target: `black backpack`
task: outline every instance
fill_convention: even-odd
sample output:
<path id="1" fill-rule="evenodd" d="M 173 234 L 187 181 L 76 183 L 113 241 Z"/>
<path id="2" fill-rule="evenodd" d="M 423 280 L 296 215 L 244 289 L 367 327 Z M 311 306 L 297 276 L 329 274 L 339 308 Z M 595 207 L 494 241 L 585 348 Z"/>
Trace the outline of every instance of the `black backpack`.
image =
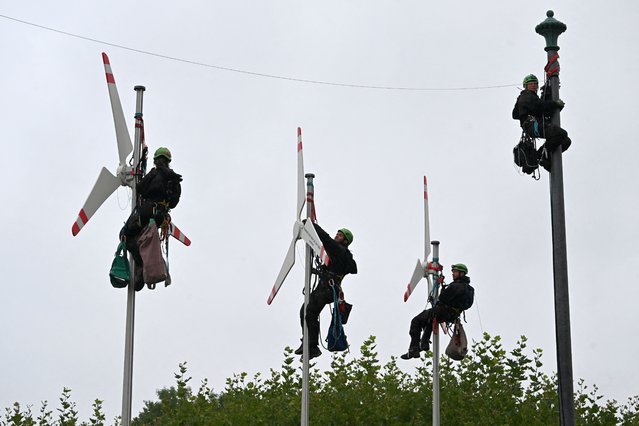
<path id="1" fill-rule="evenodd" d="M 532 139 L 523 135 L 520 141 L 513 149 L 514 161 L 517 166 L 521 167 L 522 171 L 527 174 L 533 174 L 538 168 L 540 159 L 533 139 Z"/>
<path id="2" fill-rule="evenodd" d="M 182 179 L 180 175 L 175 174 L 175 176 L 168 180 L 166 186 L 166 193 L 167 199 L 169 203 L 169 208 L 175 208 L 180 200 L 181 192 L 181 187 L 180 183 Z"/>
<path id="3" fill-rule="evenodd" d="M 458 307 L 462 310 L 466 310 L 470 308 L 473 304 L 474 300 L 474 288 L 468 284 L 466 284 L 465 291 L 465 293 L 459 299 Z"/>

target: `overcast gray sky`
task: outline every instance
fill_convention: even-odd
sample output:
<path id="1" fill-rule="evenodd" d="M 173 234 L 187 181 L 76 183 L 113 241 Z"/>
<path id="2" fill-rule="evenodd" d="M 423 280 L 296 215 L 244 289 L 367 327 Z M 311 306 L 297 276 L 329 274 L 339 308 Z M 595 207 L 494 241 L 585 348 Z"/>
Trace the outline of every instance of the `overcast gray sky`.
<path id="1" fill-rule="evenodd" d="M 126 291 L 111 288 L 107 277 L 119 230 L 130 209 L 129 191 L 123 188 L 113 195 L 75 238 L 70 228 L 103 165 L 115 172 L 118 154 L 100 52 L 108 52 L 132 135 L 136 84 L 146 85 L 144 116 L 149 147 L 168 146 L 174 154 L 173 168 L 184 176 L 182 200 L 171 216 L 194 243 L 189 247 L 171 242 L 172 287 L 137 293 L 133 409 L 135 415 L 159 388 L 171 385 L 179 363 L 186 360 L 195 385 L 206 376 L 218 392 L 233 372 L 264 373 L 281 365 L 284 346 L 297 346 L 300 334 L 298 314 L 303 284 L 303 245 L 298 243 L 298 261 L 271 307 L 265 303 L 289 244 L 295 212 L 296 127 L 303 128 L 306 171 L 314 173 L 319 223 L 330 232 L 345 225 L 355 233 L 352 248 L 360 273 L 345 280 L 344 289 L 354 309 L 346 331 L 355 353 L 367 336 L 376 334 L 381 362 L 407 350 L 409 320 L 425 306 L 426 284 L 421 284 L 407 304 L 401 298 L 417 258 L 423 255 L 422 175 L 429 177 L 431 237 L 440 240 L 442 263 L 466 262 L 476 290 L 476 304 L 467 315 L 469 339 L 480 339 L 482 331 L 501 336 L 508 349 L 523 334 L 531 347 L 543 347 L 546 372 L 556 370 L 548 175 L 537 182 L 516 173 L 511 151 L 521 132 L 510 114 L 522 76 L 532 72 L 541 77 L 546 60 L 543 38 L 533 30 L 550 8 L 569 28 L 560 38 L 562 122 L 574 141 L 564 158 L 564 169 L 574 377 L 599 386 L 604 396 L 622 401 L 639 392 L 633 377 L 639 377 L 636 308 L 639 296 L 634 269 L 639 262 L 636 161 L 639 156 L 635 125 L 639 112 L 633 87 L 639 72 L 637 53 L 639 4 L 632 0 L 609 2 L 524 2 L 324 1 L 319 5 L 288 1 L 87 2 L 64 0 L 3 3 L 2 15 L 128 47 L 217 66 L 297 78 L 349 84 L 442 89 L 513 85 L 483 90 L 380 90 L 339 87 L 257 77 L 173 61 L 59 34 L 0 17 L 2 64 L 0 115 L 4 241 L 0 249 L 3 278 L 0 293 L 0 404 L 56 402 L 64 385 L 71 388 L 83 417 L 88 417 L 93 398 L 104 399 L 108 420 L 120 413 L 125 323 Z M 317 366 L 328 369 L 331 356 L 325 352 Z M 420 363 L 402 361 L 401 367 L 410 372 Z M 323 313 L 323 333 L 328 323 L 328 311 Z"/>

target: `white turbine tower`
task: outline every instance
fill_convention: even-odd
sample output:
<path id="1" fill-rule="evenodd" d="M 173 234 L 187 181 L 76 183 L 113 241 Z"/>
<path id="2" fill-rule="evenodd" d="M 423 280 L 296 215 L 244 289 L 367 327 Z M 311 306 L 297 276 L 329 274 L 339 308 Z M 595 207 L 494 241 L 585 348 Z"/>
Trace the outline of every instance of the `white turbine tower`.
<path id="1" fill-rule="evenodd" d="M 293 237 L 284 261 L 267 301 L 267 304 L 271 304 L 295 262 L 295 246 L 298 239 L 303 239 L 306 243 L 305 270 L 304 303 L 304 314 L 308 305 L 310 292 L 310 281 L 313 252 L 318 256 L 324 265 L 328 265 L 330 260 L 313 225 L 314 216 L 313 199 L 313 182 L 314 174 L 304 174 L 301 128 L 297 128 L 298 137 L 297 148 L 297 200 L 296 219 L 293 229 Z M 303 340 L 303 376 L 301 410 L 301 426 L 308 426 L 309 376 L 309 360 L 308 329 L 304 319 Z M 304 222 L 300 221 L 303 207 L 308 199 L 307 218 Z M 307 192 L 305 198 L 304 187 L 304 178 L 307 179 Z"/>
<path id="2" fill-rule="evenodd" d="M 135 146 L 131 142 L 114 78 L 108 56 L 102 53 L 108 89 L 113 115 L 119 159 L 119 163 L 114 176 L 105 166 L 101 171 L 98 178 L 72 227 L 73 236 L 77 235 L 104 202 L 120 186 L 126 186 L 132 188 L 132 211 L 135 207 L 137 200 L 135 185 L 143 172 L 139 166 L 141 157 L 142 95 L 145 88 L 141 86 L 134 86 L 137 94 L 136 107 Z M 125 347 L 122 411 L 122 426 L 129 426 L 131 418 L 134 316 L 135 306 L 135 296 L 134 285 L 129 285 L 127 293 L 127 303 Z M 169 227 L 169 234 L 188 246 L 192 242 L 172 223 Z M 135 264 L 131 256 L 131 276 L 135 277 Z M 126 164 L 127 157 L 133 152 L 132 166 Z"/>
<path id="3" fill-rule="evenodd" d="M 434 307 L 437 302 L 439 291 L 439 280 L 441 268 L 439 264 L 439 241 L 430 241 L 429 218 L 428 195 L 427 179 L 424 175 L 424 241 L 424 260 L 423 262 L 418 259 L 416 267 L 404 293 L 404 301 L 406 302 L 422 278 L 426 278 L 428 282 L 428 289 L 429 299 Z M 439 377 L 439 335 L 437 327 L 433 333 L 433 426 L 440 426 L 440 400 Z M 431 262 L 427 261 L 431 251 L 431 243 L 433 256 Z"/>

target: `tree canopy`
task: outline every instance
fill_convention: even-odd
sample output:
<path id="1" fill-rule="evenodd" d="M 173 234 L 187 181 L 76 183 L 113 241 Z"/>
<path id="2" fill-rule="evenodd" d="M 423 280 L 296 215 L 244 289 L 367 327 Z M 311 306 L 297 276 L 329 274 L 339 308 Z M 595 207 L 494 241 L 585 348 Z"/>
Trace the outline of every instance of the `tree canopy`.
<path id="1" fill-rule="evenodd" d="M 542 372 L 541 349 L 528 350 L 526 337 L 522 336 L 510 353 L 504 349 L 499 336 L 492 337 L 485 332 L 481 340 L 473 342 L 466 358 L 459 363 L 443 356 L 440 363 L 441 423 L 461 425 L 546 425 L 559 423 L 559 415 L 556 377 Z M 352 357 L 342 353 L 333 355 L 330 369 L 322 372 L 311 364 L 309 411 L 310 423 L 314 425 L 432 425 L 432 357 L 425 357 L 413 374 L 402 372 L 394 356 L 385 366 L 378 361 L 375 337 L 371 336 L 361 347 L 359 356 Z M 214 392 L 205 378 L 195 391 L 191 386 L 186 363 L 180 364 L 175 385 L 157 391 L 157 400 L 145 402 L 144 408 L 132 422 L 135 426 L 168 425 L 298 425 L 300 418 L 301 392 L 301 371 L 291 349 L 286 347 L 281 370 L 271 369 L 267 377 L 259 373 L 249 379 L 246 373 L 232 374 L 221 392 Z M 598 425 L 639 425 L 639 396 L 633 396 L 624 404 L 602 398 L 596 386 L 589 387 L 580 379 L 575 390 L 575 405 L 577 424 Z M 56 420 L 44 401 L 38 417 L 34 418 L 30 406 L 23 408 L 18 402 L 6 410 L 0 425 L 105 425 L 100 399 L 95 401 L 92 416 L 88 422 L 79 423 L 74 403 L 70 401 L 70 390 L 64 388 Z"/>
<path id="2" fill-rule="evenodd" d="M 503 348 L 500 337 L 484 334 L 482 340 L 473 343 L 468 356 L 460 363 L 443 356 L 440 363 L 441 424 L 472 425 L 559 424 L 559 415 L 556 377 L 542 373 L 542 350 L 536 349 L 527 355 L 527 340 L 523 335 L 510 354 Z M 330 370 L 323 372 L 311 367 L 309 410 L 310 423 L 320 425 L 413 425 L 432 424 L 432 357 L 423 358 L 414 375 L 407 374 L 397 367 L 395 356 L 383 367 L 377 359 L 375 337 L 371 336 L 360 348 L 361 355 L 351 360 L 343 353 L 334 355 Z M 225 389 L 220 394 L 213 392 L 205 379 L 195 393 L 189 386 L 186 363 L 180 365 L 176 386 L 158 391 L 158 401 L 146 401 L 145 407 L 132 424 L 139 426 L 154 425 L 208 424 L 299 425 L 301 397 L 301 368 L 296 367 L 291 348 L 286 348 L 281 370 L 271 370 L 267 379 L 258 374 L 249 380 L 246 373 L 235 374 L 227 380 Z M 576 414 L 579 424 L 598 425 L 639 424 L 639 397 L 635 396 L 622 406 L 613 400 L 603 402 L 596 386 L 590 388 L 580 380 L 575 395 Z"/>

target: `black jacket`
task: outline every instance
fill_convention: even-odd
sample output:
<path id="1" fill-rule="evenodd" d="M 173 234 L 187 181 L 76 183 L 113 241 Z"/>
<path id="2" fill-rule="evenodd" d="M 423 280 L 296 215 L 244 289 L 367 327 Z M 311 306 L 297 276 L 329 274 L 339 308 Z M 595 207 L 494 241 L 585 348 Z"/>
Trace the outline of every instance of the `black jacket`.
<path id="1" fill-rule="evenodd" d="M 454 281 L 443 289 L 439 296 L 438 303 L 446 306 L 461 309 L 460 303 L 465 299 L 468 288 L 472 289 L 473 300 L 474 298 L 474 288 L 470 284 L 470 277 L 464 276 L 457 280 Z"/>
<path id="2" fill-rule="evenodd" d="M 343 276 L 347 274 L 357 274 L 357 266 L 349 249 L 345 246 L 337 242 L 326 232 L 318 225 L 314 223 L 314 226 L 322 242 L 330 260 L 326 270 L 331 273 L 339 276 Z"/>
<path id="3" fill-rule="evenodd" d="M 512 118 L 516 120 L 520 120 L 522 127 L 528 116 L 534 116 L 539 124 L 543 123 L 544 116 L 550 115 L 554 110 L 558 108 L 557 104 L 551 100 L 541 100 L 535 92 L 525 89 L 523 89 L 518 97 L 512 112 Z"/>
<path id="4" fill-rule="evenodd" d="M 182 177 L 167 166 L 156 166 L 137 184 L 136 189 L 138 193 L 144 200 L 154 202 L 167 202 L 170 209 L 173 208 L 178 204 L 181 193 L 181 185 Z"/>

